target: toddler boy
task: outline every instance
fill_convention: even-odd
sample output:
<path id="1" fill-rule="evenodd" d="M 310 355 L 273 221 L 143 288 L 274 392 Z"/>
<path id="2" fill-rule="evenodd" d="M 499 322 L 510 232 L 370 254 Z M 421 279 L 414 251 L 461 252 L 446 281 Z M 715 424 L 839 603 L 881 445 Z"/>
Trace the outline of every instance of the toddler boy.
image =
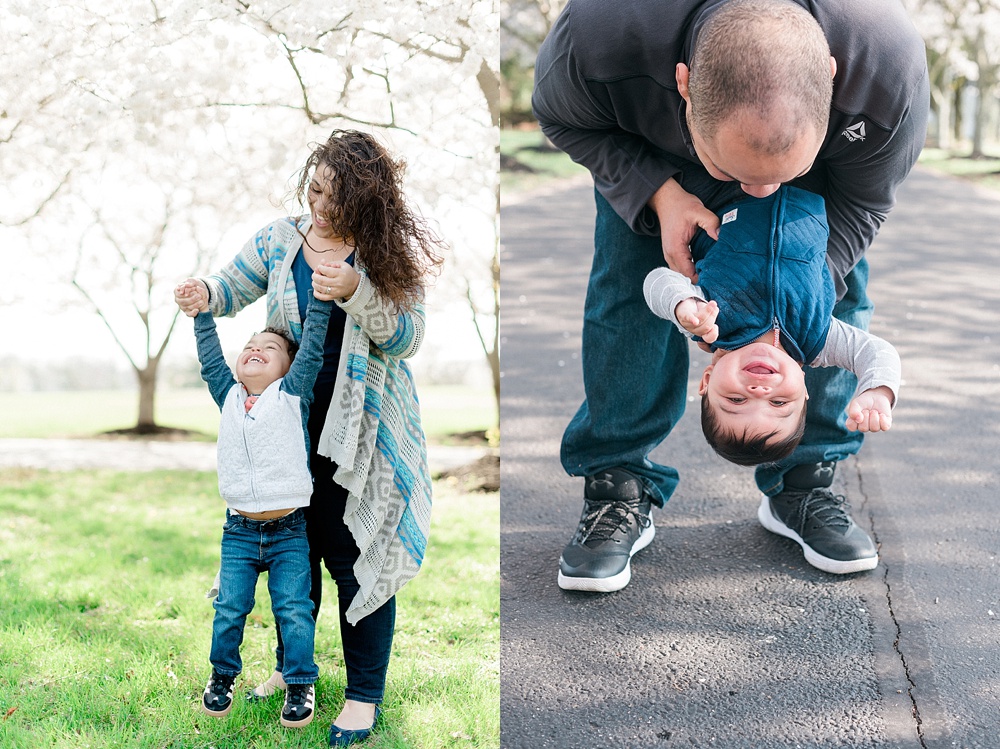
<path id="1" fill-rule="evenodd" d="M 223 356 L 212 315 L 205 306 L 194 319 L 201 373 L 221 411 L 218 445 L 219 490 L 228 507 L 223 532 L 220 577 L 210 656 L 213 670 L 202 699 L 202 711 L 217 718 L 227 715 L 232 707 L 235 677 L 241 672 L 240 648 L 246 619 L 253 608 L 256 583 L 261 572 L 267 571 L 273 613 L 284 637 L 284 680 L 288 686 L 280 721 L 286 727 L 305 727 L 314 718 L 314 685 L 319 673 L 313 657 L 315 628 L 310 597 L 311 580 L 305 518 L 301 508 L 309 505 L 313 486 L 308 462 L 309 448 L 306 426 L 316 378 L 322 364 L 322 351 L 332 303 L 310 298 L 299 351 L 284 331 L 270 328 L 253 336 L 236 360 L 235 379 Z"/>

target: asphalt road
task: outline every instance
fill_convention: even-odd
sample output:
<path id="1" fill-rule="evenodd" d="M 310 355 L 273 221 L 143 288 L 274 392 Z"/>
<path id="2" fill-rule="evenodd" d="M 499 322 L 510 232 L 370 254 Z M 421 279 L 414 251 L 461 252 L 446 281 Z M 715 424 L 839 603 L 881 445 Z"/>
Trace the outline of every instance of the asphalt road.
<path id="1" fill-rule="evenodd" d="M 868 254 L 876 313 L 871 329 L 898 346 L 905 377 L 891 432 L 870 437 L 859 456 L 839 466 L 835 488 L 849 497 L 855 517 L 880 543 L 881 564 L 874 572 L 838 577 L 807 566 L 797 545 L 766 532 L 754 517 L 759 498 L 750 471 L 716 458 L 704 442 L 693 408 L 653 456 L 681 470 L 681 484 L 671 501 L 655 515 L 656 540 L 633 560 L 633 582 L 623 591 L 606 595 L 562 592 L 555 583 L 559 554 L 575 528 L 582 505 L 582 480 L 565 477 L 557 459 L 560 434 L 582 399 L 580 333 L 584 295 L 592 253 L 593 189 L 579 180 L 502 208 L 502 432 L 501 505 L 502 747 L 545 747 L 902 748 L 997 749 L 1000 745 L 1000 513 L 997 505 L 1000 457 L 1000 199 L 964 183 L 917 169 L 899 191 L 897 206 Z M 693 351 L 689 403 L 705 357 Z"/>

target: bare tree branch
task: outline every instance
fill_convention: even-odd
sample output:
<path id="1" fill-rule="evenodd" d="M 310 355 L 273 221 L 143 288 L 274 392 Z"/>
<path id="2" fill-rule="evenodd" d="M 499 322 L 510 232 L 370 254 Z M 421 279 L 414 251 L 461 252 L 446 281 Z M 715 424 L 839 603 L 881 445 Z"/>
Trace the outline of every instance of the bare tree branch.
<path id="1" fill-rule="evenodd" d="M 16 226 L 21 226 L 38 217 L 48 204 L 53 201 L 66 185 L 69 182 L 70 172 L 66 172 L 53 189 L 47 196 L 42 199 L 36 208 L 32 213 L 14 221 L 0 221 L 0 224 L 13 227 Z"/>

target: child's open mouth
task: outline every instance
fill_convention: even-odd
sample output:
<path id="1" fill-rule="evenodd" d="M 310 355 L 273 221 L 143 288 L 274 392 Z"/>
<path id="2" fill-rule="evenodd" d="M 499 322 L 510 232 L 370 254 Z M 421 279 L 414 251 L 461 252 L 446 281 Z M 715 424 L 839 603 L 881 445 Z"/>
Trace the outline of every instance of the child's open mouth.
<path id="1" fill-rule="evenodd" d="M 256 363 L 263 364 L 266 362 L 260 357 L 255 355 L 248 358 L 246 363 Z"/>
<path id="2" fill-rule="evenodd" d="M 743 369 L 750 374 L 765 376 L 775 374 L 776 370 L 772 367 L 766 364 L 759 362 L 753 362 Z"/>

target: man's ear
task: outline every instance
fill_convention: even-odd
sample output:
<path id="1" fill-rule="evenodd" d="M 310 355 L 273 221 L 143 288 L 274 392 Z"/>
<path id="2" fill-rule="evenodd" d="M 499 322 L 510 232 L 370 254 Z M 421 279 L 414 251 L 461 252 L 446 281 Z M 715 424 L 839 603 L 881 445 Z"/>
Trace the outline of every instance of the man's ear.
<path id="1" fill-rule="evenodd" d="M 690 105 L 689 90 L 688 86 L 689 76 L 689 69 L 687 65 L 683 63 L 677 63 L 675 70 L 675 77 L 677 84 L 678 91 L 684 100 Z"/>
<path id="2" fill-rule="evenodd" d="M 699 395 L 703 396 L 707 393 L 711 372 L 714 368 L 714 364 L 709 364 L 706 368 L 703 373 L 699 386 Z"/>

